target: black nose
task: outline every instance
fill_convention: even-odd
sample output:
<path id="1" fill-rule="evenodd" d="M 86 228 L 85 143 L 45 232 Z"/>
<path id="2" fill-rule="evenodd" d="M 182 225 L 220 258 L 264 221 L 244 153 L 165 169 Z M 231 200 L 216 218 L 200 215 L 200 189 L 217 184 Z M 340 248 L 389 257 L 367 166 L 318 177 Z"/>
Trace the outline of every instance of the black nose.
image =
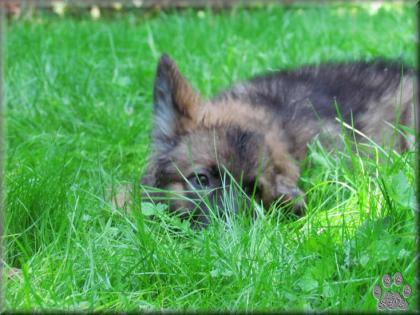
<path id="1" fill-rule="evenodd" d="M 225 185 L 225 186 L 213 189 L 211 193 L 207 195 L 208 199 L 206 202 L 202 201 L 197 205 L 191 218 L 193 226 L 198 228 L 207 226 L 211 221 L 211 217 L 218 218 L 227 221 L 248 206 L 247 199 L 248 199 L 239 188 L 232 185 Z"/>
<path id="2" fill-rule="evenodd" d="M 196 211 L 191 219 L 191 226 L 194 230 L 198 230 L 204 228 L 208 226 L 210 222 L 209 218 L 209 214 L 204 211 L 203 212 L 202 209 L 198 211 Z"/>

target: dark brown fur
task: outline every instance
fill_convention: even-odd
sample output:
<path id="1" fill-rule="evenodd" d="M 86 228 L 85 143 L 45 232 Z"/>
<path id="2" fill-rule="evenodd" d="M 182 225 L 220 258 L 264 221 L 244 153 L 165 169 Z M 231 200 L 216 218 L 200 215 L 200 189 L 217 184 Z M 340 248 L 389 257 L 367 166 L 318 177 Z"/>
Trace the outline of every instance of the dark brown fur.
<path id="1" fill-rule="evenodd" d="M 208 205 L 202 202 L 202 194 L 207 194 L 211 202 L 217 204 L 223 209 L 221 198 L 217 192 L 223 184 L 224 170 L 228 170 L 236 180 L 241 182 L 248 192 L 255 190 L 258 198 L 267 206 L 280 198 L 287 201 L 302 195 L 296 184 L 299 177 L 298 161 L 304 157 L 307 145 L 315 136 L 321 135 L 325 145 L 336 141 L 340 132 L 340 124 L 337 120 L 337 104 L 344 121 L 351 125 L 353 119 L 355 128 L 381 144 L 391 139 L 390 135 L 395 132 L 385 121 L 395 124 L 398 116 L 403 124 L 413 127 L 412 112 L 414 75 L 412 70 L 395 63 L 381 61 L 333 64 L 305 67 L 295 70 L 277 72 L 240 83 L 209 101 L 203 100 L 183 77 L 173 61 L 164 54 L 159 61 L 154 90 L 154 116 L 155 122 L 152 140 L 152 155 L 147 169 L 142 178 L 141 184 L 175 191 L 189 199 L 171 201 L 171 209 L 180 211 L 185 216 L 191 216 L 197 221 L 207 223 Z M 403 149 L 409 145 L 404 136 L 395 143 L 396 148 Z M 296 212 L 301 212 L 303 206 L 301 201 L 295 205 Z M 205 185 L 200 182 L 200 178 L 205 181 Z"/>

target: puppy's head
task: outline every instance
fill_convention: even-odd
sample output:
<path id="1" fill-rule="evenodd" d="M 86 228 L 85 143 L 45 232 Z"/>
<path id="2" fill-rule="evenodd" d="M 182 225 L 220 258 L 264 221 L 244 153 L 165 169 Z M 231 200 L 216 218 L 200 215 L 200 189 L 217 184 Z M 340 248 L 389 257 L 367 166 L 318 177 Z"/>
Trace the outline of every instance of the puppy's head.
<path id="1" fill-rule="evenodd" d="M 217 208 L 222 215 L 226 205 L 226 188 L 231 192 L 244 192 L 266 206 L 280 198 L 284 201 L 289 201 L 301 194 L 296 185 L 298 170 L 287 154 L 284 143 L 271 131 L 256 127 L 252 119 L 259 115 L 264 120 L 269 119 L 234 101 L 205 102 L 184 78 L 173 61 L 163 54 L 158 64 L 154 90 L 154 128 L 152 136 L 152 154 L 146 171 L 142 177 L 141 184 L 163 189 L 177 193 L 179 197 L 170 201 L 170 209 L 200 224 L 207 224 L 209 219 L 209 209 Z M 295 209 L 300 211 L 303 204 L 296 204 Z M 235 204 L 232 208 L 242 208 Z"/>

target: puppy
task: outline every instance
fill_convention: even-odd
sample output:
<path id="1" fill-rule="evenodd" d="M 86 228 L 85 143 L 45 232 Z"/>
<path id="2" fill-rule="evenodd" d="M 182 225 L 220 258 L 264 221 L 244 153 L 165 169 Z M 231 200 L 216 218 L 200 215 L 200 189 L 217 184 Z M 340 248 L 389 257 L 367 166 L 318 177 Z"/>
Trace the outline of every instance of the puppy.
<path id="1" fill-rule="evenodd" d="M 413 128 L 414 70 L 395 62 L 383 61 L 336 63 L 304 66 L 298 69 L 275 72 L 240 83 L 210 100 L 205 100 L 198 94 L 181 74 L 176 64 L 166 55 L 162 55 L 158 63 L 154 89 L 154 127 L 152 135 L 152 152 L 147 168 L 142 177 L 141 184 L 174 192 L 182 197 L 170 202 L 170 210 L 203 225 L 208 224 L 210 208 L 215 207 L 222 214 L 224 210 L 222 187 L 233 186 L 232 180 L 239 183 L 243 190 L 267 207 L 275 201 L 288 202 L 296 200 L 292 209 L 299 215 L 303 210 L 303 192 L 296 186 L 300 171 L 297 162 L 305 156 L 307 145 L 315 136 L 320 135 L 324 145 L 337 144 L 341 130 L 340 119 L 380 144 L 391 145 L 400 150 L 408 148 L 407 137 L 399 136 L 394 143 L 389 143 L 394 131 L 390 124 L 402 123 Z"/>

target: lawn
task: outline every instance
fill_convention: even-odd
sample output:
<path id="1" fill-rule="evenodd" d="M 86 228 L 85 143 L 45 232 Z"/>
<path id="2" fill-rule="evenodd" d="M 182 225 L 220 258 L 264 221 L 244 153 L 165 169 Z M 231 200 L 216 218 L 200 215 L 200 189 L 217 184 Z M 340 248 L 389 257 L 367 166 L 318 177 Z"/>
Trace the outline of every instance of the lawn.
<path id="1" fill-rule="evenodd" d="M 112 207 L 107 194 L 108 189 L 126 183 L 137 183 L 148 157 L 152 106 L 152 88 L 157 60 L 162 52 L 170 54 L 185 75 L 203 95 L 210 96 L 234 82 L 268 70 L 336 60 L 370 59 L 375 57 L 398 58 L 410 65 L 415 65 L 416 14 L 414 4 L 386 4 L 378 10 L 369 5 L 321 5 L 282 7 L 240 8 L 218 13 L 208 10 L 141 13 L 128 12 L 93 20 L 88 16 L 58 16 L 39 14 L 30 19 L 8 22 L 6 68 L 7 96 L 6 252 L 6 274 L 11 274 L 5 286 L 5 308 L 9 310 L 162 310 L 347 310 L 374 311 L 378 302 L 371 292 L 385 274 L 400 272 L 413 291 L 407 301 L 411 310 L 416 309 L 415 177 L 415 152 L 397 153 L 371 144 L 373 155 L 367 156 L 365 145 L 358 152 L 345 151 L 332 155 L 315 143 L 311 144 L 300 185 L 307 192 L 308 206 L 306 215 L 297 220 L 284 219 L 278 210 L 262 215 L 253 222 L 243 214 L 234 219 L 231 227 L 217 221 L 207 229 L 196 232 L 183 223 L 162 213 L 154 221 L 147 215 L 163 207 L 147 209 L 137 202 L 131 213 Z"/>

